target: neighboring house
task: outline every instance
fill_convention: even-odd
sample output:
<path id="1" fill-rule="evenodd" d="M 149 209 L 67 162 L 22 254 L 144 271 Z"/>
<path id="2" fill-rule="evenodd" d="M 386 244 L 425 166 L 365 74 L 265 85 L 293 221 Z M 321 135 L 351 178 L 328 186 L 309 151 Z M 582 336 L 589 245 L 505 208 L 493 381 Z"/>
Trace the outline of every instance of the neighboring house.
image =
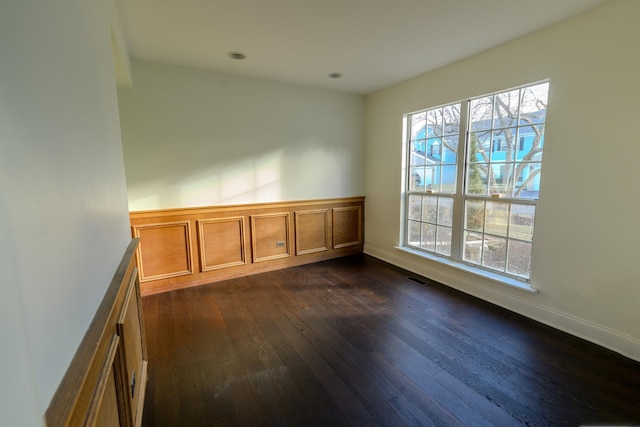
<path id="1" fill-rule="evenodd" d="M 503 183 L 509 165 L 523 161 L 530 163 L 528 167 L 523 169 L 515 184 L 517 190 L 524 184 L 521 195 L 528 198 L 537 198 L 540 187 L 540 173 L 527 182 L 530 174 L 539 167 L 542 155 L 542 150 L 527 158 L 532 149 L 536 134 L 532 126 L 524 126 L 519 128 L 517 134 L 513 136 L 497 135 L 490 132 L 475 132 L 482 149 L 476 153 L 476 160 L 480 163 L 485 163 L 486 159 L 490 159 L 494 182 L 499 185 Z M 451 137 L 434 136 L 433 127 L 427 125 L 421 128 L 413 137 L 411 141 L 411 184 L 415 190 L 430 190 L 446 192 L 455 186 L 457 144 L 451 143 Z M 508 161 L 507 156 L 510 142 L 515 153 L 515 159 Z M 488 128 L 491 124 L 487 122 L 476 122 L 477 128 Z M 542 116 L 537 112 L 529 115 L 533 117 Z M 543 135 L 539 146 L 542 148 L 544 143 Z M 482 181 L 486 184 L 487 179 L 485 174 Z"/>

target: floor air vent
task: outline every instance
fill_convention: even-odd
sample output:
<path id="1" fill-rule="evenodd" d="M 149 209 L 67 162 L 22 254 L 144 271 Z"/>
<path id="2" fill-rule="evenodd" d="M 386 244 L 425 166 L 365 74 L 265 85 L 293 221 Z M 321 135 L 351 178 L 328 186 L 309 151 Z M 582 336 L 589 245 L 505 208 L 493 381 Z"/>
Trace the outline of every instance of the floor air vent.
<path id="1" fill-rule="evenodd" d="M 408 277 L 407 279 L 417 285 L 420 286 L 424 287 L 428 285 L 428 283 L 418 278 L 414 277 Z"/>

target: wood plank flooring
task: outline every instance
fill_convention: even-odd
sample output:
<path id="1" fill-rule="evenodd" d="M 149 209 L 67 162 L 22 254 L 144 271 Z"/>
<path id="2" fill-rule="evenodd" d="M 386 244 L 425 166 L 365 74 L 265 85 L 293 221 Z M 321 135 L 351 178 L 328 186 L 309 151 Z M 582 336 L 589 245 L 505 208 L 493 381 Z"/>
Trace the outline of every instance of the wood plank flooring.
<path id="1" fill-rule="evenodd" d="M 414 275 L 365 255 L 360 255 L 145 297 L 143 303 L 149 358 L 149 378 L 142 426 L 400 426 L 559 426 L 640 424 L 640 363 L 433 282 L 422 288 L 406 278 Z"/>

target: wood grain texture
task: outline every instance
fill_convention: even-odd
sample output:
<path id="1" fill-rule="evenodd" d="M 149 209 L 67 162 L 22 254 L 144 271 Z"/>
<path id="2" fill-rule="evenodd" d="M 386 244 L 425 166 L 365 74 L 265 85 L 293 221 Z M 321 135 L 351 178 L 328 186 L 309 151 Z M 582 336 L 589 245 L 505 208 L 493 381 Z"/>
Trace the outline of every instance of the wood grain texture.
<path id="1" fill-rule="evenodd" d="M 317 210 L 294 211 L 295 225 L 296 247 L 296 255 L 303 255 L 317 252 L 328 251 L 329 242 L 328 209 L 321 209 Z"/>
<path id="2" fill-rule="evenodd" d="M 149 333 L 150 376 L 143 427 L 186 426 L 300 425 L 325 426 L 528 426 L 640 425 L 640 363 L 429 280 L 424 288 L 408 280 L 410 273 L 369 256 L 357 255 L 150 296 L 142 299 Z"/>
<path id="3" fill-rule="evenodd" d="M 149 224 L 132 227 L 134 237 L 139 238 L 141 242 L 138 249 L 137 254 L 141 282 L 185 275 L 193 274 L 193 266 L 191 254 L 191 225 L 189 221 L 176 221 L 156 224 Z"/>
<path id="4" fill-rule="evenodd" d="M 108 426 L 121 425 L 120 417 L 118 391 L 116 385 L 116 377 L 122 373 L 119 370 L 119 362 L 116 358 L 120 347 L 120 337 L 114 334 L 111 339 L 109 346 L 100 370 L 100 373 L 96 387 L 92 397 L 85 423 L 86 426 Z"/>
<path id="5" fill-rule="evenodd" d="M 259 262 L 272 260 L 291 256 L 290 247 L 290 216 L 288 212 L 278 213 L 254 215 L 250 215 L 253 262 Z"/>
<path id="6" fill-rule="evenodd" d="M 138 427 L 142 416 L 138 412 L 141 408 L 140 401 L 144 395 L 145 384 L 147 379 L 146 365 L 143 350 L 143 331 L 141 325 L 139 316 L 141 309 L 138 304 L 137 292 L 135 284 L 135 276 L 129 284 L 126 296 L 122 306 L 121 313 L 116 325 L 118 334 L 122 338 L 123 346 L 122 352 L 124 361 L 123 368 L 123 374 L 126 381 L 123 388 L 127 391 L 126 397 L 129 409 L 131 425 Z"/>
<path id="7" fill-rule="evenodd" d="M 351 206 L 349 207 L 337 207 L 332 209 L 333 235 L 333 248 L 335 249 L 362 244 L 362 208 L 359 206 Z"/>
<path id="8" fill-rule="evenodd" d="M 101 405 L 93 423 L 88 425 L 96 427 L 118 427 L 122 426 L 119 419 L 118 404 L 116 385 L 113 371 L 110 371 L 108 377 L 108 381 L 105 387 L 105 390 L 102 396 Z"/>
<path id="9" fill-rule="evenodd" d="M 320 207 L 345 204 L 360 204 L 364 203 L 364 196 L 353 197 L 318 199 L 300 200 L 290 201 L 227 205 L 185 208 L 176 208 L 136 211 L 130 212 L 130 217 L 135 220 L 170 216 L 195 215 L 207 215 L 211 214 L 215 215 L 220 214 L 228 216 L 228 212 L 235 212 L 251 210 L 260 211 L 267 209 L 273 209 L 279 211 L 288 210 L 302 206 L 310 207 L 315 206 Z"/>
<path id="10" fill-rule="evenodd" d="M 202 272 L 223 268 L 246 264 L 244 221 L 244 217 L 239 216 L 212 219 L 203 219 L 197 220 L 199 243 L 200 266 Z"/>
<path id="11" fill-rule="evenodd" d="M 361 253 L 363 248 L 364 197 L 293 202 L 286 202 L 134 212 L 130 213 L 132 234 L 142 236 L 138 257 L 141 273 L 142 295 L 146 295 L 194 286 L 329 259 Z M 334 215 L 332 209 L 337 209 L 337 223 L 332 223 Z M 338 236 L 337 245 L 332 244 L 334 231 Z M 193 253 L 192 266 L 186 261 Z M 278 246 L 276 242 L 284 242 L 284 246 Z"/>

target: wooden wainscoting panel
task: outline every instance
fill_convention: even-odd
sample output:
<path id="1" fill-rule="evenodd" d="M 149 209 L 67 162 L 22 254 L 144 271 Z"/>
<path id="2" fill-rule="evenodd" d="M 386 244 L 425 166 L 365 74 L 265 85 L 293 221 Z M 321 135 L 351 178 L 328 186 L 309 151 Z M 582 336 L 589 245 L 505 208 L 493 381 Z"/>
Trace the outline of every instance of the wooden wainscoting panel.
<path id="1" fill-rule="evenodd" d="M 115 378 L 112 370 L 108 376 L 108 380 L 104 392 L 99 410 L 97 416 L 92 424 L 87 423 L 87 426 L 100 427 L 120 427 L 122 424 L 119 419 L 119 411 Z"/>
<path id="2" fill-rule="evenodd" d="M 83 424 L 86 426 L 122 426 L 123 424 L 120 419 L 118 392 L 116 385 L 116 379 L 119 374 L 119 361 L 117 357 L 119 349 L 120 336 L 113 334 L 107 353 L 103 362 L 99 378 L 91 401 L 86 419 Z"/>
<path id="3" fill-rule="evenodd" d="M 197 223 L 199 242 L 200 267 L 202 272 L 235 266 L 242 265 L 246 263 L 244 239 L 244 218 L 240 216 L 198 220 Z"/>
<path id="4" fill-rule="evenodd" d="M 130 219 L 134 236 L 142 237 L 138 257 L 141 283 L 141 292 L 143 296 L 284 268 L 360 253 L 363 249 L 364 197 L 341 198 L 232 205 L 211 206 L 131 212 Z"/>
<path id="5" fill-rule="evenodd" d="M 333 248 L 335 249 L 363 244 L 362 243 L 362 206 L 349 206 L 347 207 L 338 207 L 332 209 L 332 214 Z"/>
<path id="6" fill-rule="evenodd" d="M 295 227 L 296 255 L 301 255 L 318 252 L 327 251 L 329 246 L 328 225 L 328 209 L 318 209 L 320 210 L 294 211 Z"/>
<path id="7" fill-rule="evenodd" d="M 80 426 L 116 426 L 129 427 L 133 426 L 129 396 L 130 390 L 126 374 L 125 355 L 129 350 L 125 348 L 127 339 L 118 333 L 117 323 L 126 307 L 129 312 L 126 323 L 140 329 L 127 334 L 136 336 L 142 343 L 142 354 L 146 361 L 146 350 L 139 285 L 134 258 L 139 241 L 133 238 L 112 279 L 89 327 L 50 403 L 45 415 L 47 427 Z M 146 379 L 141 377 L 137 384 L 141 394 L 139 398 L 143 402 Z M 134 317 L 138 319 L 137 325 L 129 319 Z M 137 413 L 141 415 L 143 408 L 139 405 Z M 131 309 L 140 311 L 132 314 Z"/>
<path id="8" fill-rule="evenodd" d="M 290 256 L 289 227 L 289 212 L 278 213 L 255 215 L 251 215 L 251 233 L 253 262 L 258 262 L 271 260 Z"/>
<path id="9" fill-rule="evenodd" d="M 189 221 L 180 221 L 163 223 L 133 226 L 134 236 L 140 238 L 140 243 L 137 253 L 141 282 L 186 275 L 193 274 L 193 266 L 191 254 L 191 234 Z"/>
<path id="10" fill-rule="evenodd" d="M 142 419 L 142 408 L 141 401 L 144 397 L 147 380 L 147 363 L 145 359 L 143 332 L 140 316 L 142 308 L 137 297 L 136 276 L 133 276 L 130 282 L 120 315 L 116 324 L 117 331 L 122 340 L 124 366 L 123 373 L 124 377 L 127 403 L 131 409 L 131 426 L 140 427 Z"/>

